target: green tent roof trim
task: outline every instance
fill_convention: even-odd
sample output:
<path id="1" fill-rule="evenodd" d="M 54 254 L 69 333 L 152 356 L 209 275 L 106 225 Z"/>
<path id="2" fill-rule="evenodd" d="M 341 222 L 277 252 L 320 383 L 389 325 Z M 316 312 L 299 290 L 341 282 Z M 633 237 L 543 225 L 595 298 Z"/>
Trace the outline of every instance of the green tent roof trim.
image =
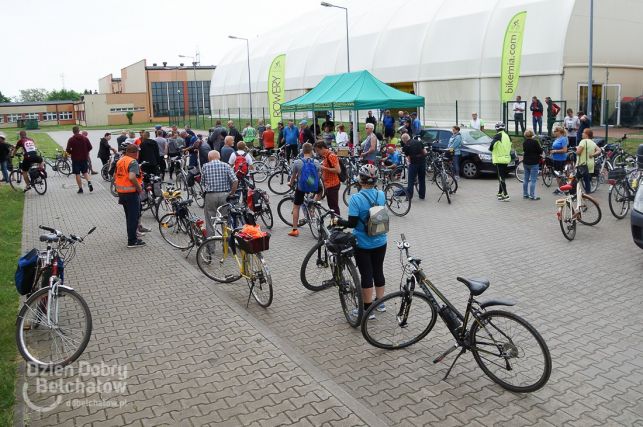
<path id="1" fill-rule="evenodd" d="M 290 101 L 281 104 L 281 112 L 338 110 L 360 110 L 411 107 L 423 107 L 425 102 L 424 97 L 411 94 L 398 90 L 384 83 L 376 78 L 367 71 L 338 74 L 325 77 L 316 87 L 307 93 Z"/>

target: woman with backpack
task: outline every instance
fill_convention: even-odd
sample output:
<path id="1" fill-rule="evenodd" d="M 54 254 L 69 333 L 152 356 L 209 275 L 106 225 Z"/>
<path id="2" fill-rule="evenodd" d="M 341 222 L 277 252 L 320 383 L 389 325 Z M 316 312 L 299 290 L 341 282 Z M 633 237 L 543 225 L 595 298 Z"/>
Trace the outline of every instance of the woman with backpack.
<path id="1" fill-rule="evenodd" d="M 359 170 L 359 176 L 361 191 L 350 198 L 349 205 L 348 220 L 338 219 L 338 225 L 353 228 L 353 234 L 356 238 L 355 259 L 357 267 L 360 273 L 364 310 L 368 309 L 373 302 L 373 286 L 375 286 L 376 299 L 380 300 L 384 296 L 385 286 L 385 279 L 383 267 L 387 244 L 388 220 L 388 215 L 386 211 L 386 200 L 384 192 L 375 188 L 378 174 L 377 167 L 371 164 L 365 164 Z M 380 312 L 386 311 L 384 304 L 380 304 L 376 310 Z"/>

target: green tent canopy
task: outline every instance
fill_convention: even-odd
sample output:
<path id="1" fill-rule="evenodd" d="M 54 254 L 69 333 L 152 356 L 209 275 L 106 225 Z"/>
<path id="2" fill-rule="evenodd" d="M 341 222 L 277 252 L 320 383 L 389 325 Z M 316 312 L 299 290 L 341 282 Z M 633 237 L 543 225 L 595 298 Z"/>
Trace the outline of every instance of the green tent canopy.
<path id="1" fill-rule="evenodd" d="M 424 97 L 410 94 L 396 89 L 380 81 L 367 71 L 359 71 L 328 76 L 323 79 L 316 87 L 309 92 L 295 99 L 281 104 L 281 112 L 337 110 L 361 110 L 408 107 L 423 107 L 425 101 Z"/>

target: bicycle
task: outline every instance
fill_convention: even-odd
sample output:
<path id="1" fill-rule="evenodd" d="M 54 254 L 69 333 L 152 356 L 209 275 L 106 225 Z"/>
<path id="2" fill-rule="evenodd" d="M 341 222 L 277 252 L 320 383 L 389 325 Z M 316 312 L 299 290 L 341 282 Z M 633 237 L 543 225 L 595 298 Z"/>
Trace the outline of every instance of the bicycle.
<path id="1" fill-rule="evenodd" d="M 304 197 L 304 201 L 300 207 L 299 207 L 303 213 L 303 218 L 300 218 L 299 223 L 300 227 L 308 223 L 312 235 L 316 240 L 319 236 L 318 231 L 318 224 L 321 214 L 319 207 L 320 205 L 314 203 L 314 197 L 318 194 L 312 193 L 306 193 Z M 292 222 L 293 212 L 296 207 L 294 203 L 295 198 L 294 193 L 295 189 L 293 186 L 290 190 L 291 194 L 286 196 L 278 203 L 277 208 L 278 215 L 282 222 L 291 228 L 293 226 Z"/>
<path id="2" fill-rule="evenodd" d="M 557 218 L 559 222 L 562 233 L 567 240 L 571 241 L 575 238 L 577 221 L 585 225 L 592 226 L 597 224 L 602 219 L 602 213 L 599 205 L 595 199 L 583 192 L 583 186 L 573 172 L 568 178 L 570 182 L 561 186 L 559 190 L 565 194 L 565 197 L 556 200 L 557 212 Z M 557 177 L 566 178 L 563 174 L 556 172 Z M 571 191 L 575 189 L 575 193 Z"/>
<path id="3" fill-rule="evenodd" d="M 52 228 L 40 225 L 39 228 L 49 232 L 40 236 L 40 241 L 48 243 L 45 251 L 39 251 L 37 268 L 34 283 L 35 288 L 27 298 L 18 314 L 16 324 L 16 341 L 19 352 L 27 362 L 44 370 L 65 366 L 75 361 L 84 351 L 90 339 L 92 330 L 92 317 L 87 304 L 80 294 L 64 282 L 64 266 L 74 258 L 76 252 L 75 247 L 94 231 L 96 226 L 89 230 L 84 238 L 70 234 L 68 238 L 61 232 Z"/>
<path id="4" fill-rule="evenodd" d="M 103 180 L 107 182 L 110 182 L 115 172 L 116 167 L 115 166 L 118 161 L 122 156 L 122 154 L 118 152 L 111 154 L 109 159 L 101 169 L 100 174 Z"/>
<path id="5" fill-rule="evenodd" d="M 47 190 L 47 174 L 40 164 L 33 163 L 28 171 L 30 184 L 30 188 L 32 188 L 40 195 L 44 195 Z M 9 184 L 14 191 L 19 191 L 23 180 L 21 165 L 22 165 L 23 153 L 16 153 L 14 157 L 18 158 L 18 165 L 13 167 L 9 174 Z M 28 188 L 21 189 L 26 192 Z"/>
<path id="6" fill-rule="evenodd" d="M 59 173 L 65 176 L 70 176 L 72 171 L 71 163 L 69 159 L 69 156 L 66 151 L 62 151 L 61 149 L 56 149 L 56 156 L 53 158 L 49 158 L 45 156 L 40 153 L 40 155 L 43 159 L 46 171 L 46 166 L 51 167 L 54 172 Z"/>
<path id="7" fill-rule="evenodd" d="M 249 242 L 242 238 L 238 234 L 245 222 L 254 223 L 254 217 L 247 207 L 228 203 L 217 208 L 217 215 L 214 219 L 214 228 L 222 230 L 222 234 L 209 237 L 203 241 L 197 250 L 196 256 L 199 269 L 209 278 L 220 283 L 231 283 L 245 277 L 249 290 L 246 308 L 252 296 L 260 306 L 265 308 L 271 305 L 273 298 L 272 278 L 266 262 L 261 252 L 268 249 L 269 235 Z M 227 215 L 222 213 L 223 208 L 227 210 Z"/>
<path id="8" fill-rule="evenodd" d="M 387 208 L 395 215 L 401 217 L 406 215 L 411 210 L 411 201 L 408 196 L 406 188 L 401 184 L 393 181 L 392 177 L 395 173 L 393 169 L 379 168 L 380 179 L 376 183 L 374 187 L 383 191 L 385 195 L 386 203 Z M 354 182 L 349 182 L 344 190 L 342 197 L 345 205 L 348 206 L 351 195 L 356 194 L 361 190 L 361 186 L 358 180 Z"/>
<path id="9" fill-rule="evenodd" d="M 485 292 L 490 284 L 488 280 L 457 277 L 458 281 L 466 285 L 469 290 L 469 296 L 465 312 L 461 314 L 427 277 L 420 265 L 422 260 L 409 254 L 410 245 L 403 233 L 396 245 L 400 252 L 400 262 L 403 268 L 399 291 L 389 294 L 369 307 L 364 314 L 361 332 L 368 343 L 382 349 L 399 349 L 407 347 L 420 341 L 432 330 L 439 315 L 455 339 L 455 344 L 435 359 L 433 363 L 439 363 L 451 352 L 461 349 L 442 380 L 446 380 L 459 358 L 468 351 L 472 353 L 477 364 L 490 379 L 507 390 L 523 393 L 536 391 L 546 385 L 551 373 L 552 365 L 550 352 L 543 338 L 532 325 L 514 313 L 498 309 L 487 311 L 487 308 L 497 306 L 514 306 L 513 302 L 495 298 L 480 303 L 476 298 Z M 384 303 L 385 311 L 374 311 Z M 513 333 L 520 330 L 522 335 Z M 532 363 L 535 367 L 524 366 Z"/>
<path id="10" fill-rule="evenodd" d="M 362 291 L 358 273 L 352 258 L 354 253 L 354 237 L 347 233 L 343 232 L 343 228 L 336 226 L 329 230 L 323 219 L 329 216 L 333 219 L 338 218 L 333 211 L 323 208 L 319 202 L 313 202 L 319 210 L 323 211 L 318 222 L 318 241 L 309 251 L 304 258 L 300 270 L 300 277 L 302 285 L 308 290 L 317 292 L 333 286 L 337 287 L 343 312 L 348 323 L 353 327 L 359 326 L 363 317 L 363 306 Z"/>
<path id="11" fill-rule="evenodd" d="M 200 246 L 207 236 L 204 220 L 191 213 L 188 207 L 192 204 L 193 200 L 189 199 L 187 200 L 176 200 L 172 202 L 173 211 L 160 218 L 159 225 L 159 230 L 163 239 L 172 246 L 183 251 L 187 251 L 186 258 L 188 257 L 194 247 Z"/>
<path id="12" fill-rule="evenodd" d="M 155 204 L 153 208 L 152 207 L 154 216 L 159 223 L 160 220 L 165 214 L 173 212 L 173 202 L 182 200 L 181 194 L 183 193 L 180 190 L 176 190 L 173 185 L 168 183 L 163 183 L 167 185 L 166 189 L 161 192 L 161 196 L 156 198 Z"/>
<path id="13" fill-rule="evenodd" d="M 620 167 L 609 171 L 608 177 L 609 189 L 608 202 L 611 213 L 618 219 L 623 219 L 629 212 L 631 204 L 634 200 L 640 181 L 643 176 L 643 171 L 639 170 L 633 170 L 628 173 L 625 168 Z"/>
<path id="14" fill-rule="evenodd" d="M 273 172 L 268 178 L 268 187 L 274 194 L 281 195 L 287 194 L 290 190 L 290 181 L 292 174 L 292 169 L 288 162 L 287 158 L 283 157 L 278 159 L 278 163 Z"/>

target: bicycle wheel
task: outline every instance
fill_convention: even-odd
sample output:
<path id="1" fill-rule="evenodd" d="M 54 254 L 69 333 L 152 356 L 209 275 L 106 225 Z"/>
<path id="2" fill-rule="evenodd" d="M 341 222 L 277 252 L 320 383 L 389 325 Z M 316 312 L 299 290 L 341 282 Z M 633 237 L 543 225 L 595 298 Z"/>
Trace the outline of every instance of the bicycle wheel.
<path id="1" fill-rule="evenodd" d="M 67 176 L 71 175 L 72 169 L 70 163 L 66 160 L 60 159 L 56 161 L 56 167 L 59 172 L 66 176 Z M 107 182 L 110 179 L 106 179 Z"/>
<path id="2" fill-rule="evenodd" d="M 30 296 L 21 309 L 18 315 L 16 331 L 16 340 L 18 348 L 21 354 L 28 362 L 46 370 L 51 368 L 65 366 L 73 362 L 83 353 L 91 337 L 92 325 L 92 319 L 90 311 L 84 299 L 74 290 L 59 286 L 55 295 L 49 295 L 50 287 L 42 288 Z"/>
<path id="3" fill-rule="evenodd" d="M 412 299 L 410 295 L 406 297 L 404 291 L 398 291 L 374 302 L 364 314 L 364 321 L 361 328 L 362 336 L 373 346 L 384 349 L 400 349 L 416 343 L 425 337 L 431 330 L 435 324 L 437 315 L 436 310 L 425 295 L 419 292 L 413 292 Z M 381 304 L 385 305 L 386 311 L 382 312 L 376 310 Z M 405 322 L 403 322 L 403 312 L 407 312 Z M 368 319 L 373 314 L 376 319 Z"/>
<path id="4" fill-rule="evenodd" d="M 312 235 L 316 241 L 319 237 L 319 224 L 321 220 L 321 216 L 322 214 L 320 209 L 316 206 L 307 206 L 308 216 L 307 221 Z"/>
<path id="5" fill-rule="evenodd" d="M 177 175 L 175 179 L 175 183 L 177 190 L 180 190 L 188 193 L 189 195 L 189 187 L 188 187 L 186 179 L 182 172 L 183 171 L 177 171 Z"/>
<path id="6" fill-rule="evenodd" d="M 449 185 L 447 181 L 447 176 L 446 172 L 443 171 L 440 175 L 438 182 L 441 184 L 437 186 L 442 189 L 442 191 L 446 197 L 448 204 L 451 204 L 451 200 L 450 196 L 451 192 Z"/>
<path id="7" fill-rule="evenodd" d="M 118 193 L 116 190 L 113 178 L 110 181 L 110 192 L 114 197 L 118 197 Z"/>
<path id="8" fill-rule="evenodd" d="M 611 213 L 618 219 L 623 219 L 629 213 L 631 201 L 629 194 L 629 190 L 626 182 L 622 180 L 614 184 L 609 191 L 608 202 Z"/>
<path id="9" fill-rule="evenodd" d="M 471 351 L 476 361 L 485 374 L 496 383 L 507 390 L 523 393 L 536 391 L 544 386 L 550 377 L 552 365 L 550 352 L 544 340 L 534 327 L 520 317 L 512 313 L 503 311 L 490 311 L 483 314 L 478 320 L 474 321 L 470 333 L 470 339 Z"/>
<path id="10" fill-rule="evenodd" d="M 318 242 L 314 247 L 309 250 L 304 259 L 300 268 L 300 277 L 302 285 L 307 289 L 311 291 L 320 291 L 330 287 L 334 284 L 331 279 L 332 273 L 329 267 L 329 254 L 323 242 Z"/>
<path id="11" fill-rule="evenodd" d="M 411 205 L 411 201 L 405 188 L 401 184 L 395 183 L 388 183 L 384 190 L 387 206 L 392 213 L 397 216 L 405 216 L 410 211 Z"/>
<path id="12" fill-rule="evenodd" d="M 571 241 L 575 238 L 576 230 L 576 221 L 573 217 L 572 207 L 570 201 L 566 201 L 566 203 L 561 207 L 559 207 L 558 214 L 558 218 L 561 230 L 563 234 L 567 240 Z"/>
<path id="13" fill-rule="evenodd" d="M 158 223 L 161 219 L 165 214 L 172 213 L 172 207 L 170 203 L 164 197 L 159 197 L 156 201 L 153 210 L 154 217 L 155 217 Z"/>
<path id="14" fill-rule="evenodd" d="M 515 172 L 515 176 L 518 181 L 522 183 L 523 181 L 524 183 L 524 176 L 525 172 L 524 167 L 524 165 L 521 160 L 516 167 Z"/>
<path id="15" fill-rule="evenodd" d="M 23 177 L 20 171 L 21 170 L 16 169 L 12 171 L 11 170 L 9 177 L 9 183 L 11 187 L 14 191 L 18 191 L 21 190 L 21 186 Z"/>
<path id="16" fill-rule="evenodd" d="M 193 244 L 188 230 L 189 225 L 185 219 L 177 218 L 175 213 L 170 213 L 163 216 L 159 222 L 159 231 L 164 240 L 172 246 L 181 250 L 189 249 Z"/>
<path id="17" fill-rule="evenodd" d="M 270 205 L 266 204 L 265 203 L 262 209 L 258 214 L 258 216 L 261 221 L 268 229 L 272 229 L 273 225 L 274 225 L 273 220 L 273 216 L 272 211 Z"/>
<path id="18" fill-rule="evenodd" d="M 265 163 L 271 171 L 275 169 L 278 165 L 278 161 L 277 157 L 273 154 L 263 159 L 263 163 Z"/>
<path id="19" fill-rule="evenodd" d="M 357 194 L 360 190 L 361 188 L 358 183 L 349 183 L 345 188 L 342 195 L 342 198 L 345 205 L 348 206 L 350 199 L 350 198 L 353 194 Z"/>
<path id="20" fill-rule="evenodd" d="M 260 161 L 253 162 L 254 174 L 253 174 L 255 182 L 261 183 L 267 180 L 270 173 L 270 169 L 265 163 Z"/>
<path id="21" fill-rule="evenodd" d="M 259 305 L 265 308 L 271 305 L 273 298 L 273 291 L 271 275 L 268 267 L 261 253 L 255 254 L 247 254 L 249 271 L 247 272 L 251 279 L 248 279 L 249 285 L 252 289 L 252 295 Z"/>
<path id="22" fill-rule="evenodd" d="M 590 178 L 590 189 L 591 193 L 593 193 L 597 191 L 600 186 L 600 181 L 598 176 L 592 175 Z"/>
<path id="23" fill-rule="evenodd" d="M 155 204 L 155 200 L 150 192 L 147 193 L 147 198 L 143 201 L 141 203 L 141 211 L 143 212 L 148 210 L 153 209 L 153 208 Z"/>
<path id="24" fill-rule="evenodd" d="M 444 183 L 441 177 L 443 173 L 439 172 L 437 178 L 436 176 L 435 182 L 438 188 L 442 191 L 444 191 L 444 188 L 448 188 L 452 194 L 456 193 L 458 188 L 458 181 L 454 177 L 453 173 L 448 171 L 444 171 L 445 178 Z"/>
<path id="25" fill-rule="evenodd" d="M 110 180 L 109 175 L 109 163 L 106 163 L 101 169 L 100 174 L 101 176 L 104 181 L 108 181 Z"/>
<path id="26" fill-rule="evenodd" d="M 287 194 L 290 190 L 289 183 L 290 179 L 287 172 L 283 170 L 278 171 L 273 173 L 268 179 L 268 186 L 270 190 L 274 193 L 278 195 L 283 195 Z"/>
<path id="27" fill-rule="evenodd" d="M 294 196 L 287 196 L 280 201 L 277 207 L 278 215 L 281 220 L 288 226 L 292 227 L 292 214 L 295 207 L 294 202 Z"/>
<path id="28" fill-rule="evenodd" d="M 341 306 L 346 319 L 350 326 L 355 328 L 361 324 L 363 313 L 363 305 L 362 290 L 357 270 L 353 262 L 350 258 L 344 258 L 340 267 L 338 289 Z"/>
<path id="29" fill-rule="evenodd" d="M 39 177 L 34 180 L 31 182 L 32 187 L 38 194 L 43 195 L 46 193 L 47 189 L 47 182 L 46 178 Z"/>
<path id="30" fill-rule="evenodd" d="M 230 247 L 223 242 L 223 237 L 219 236 L 216 236 L 205 239 L 199 247 L 196 254 L 197 264 L 200 270 L 209 278 L 218 282 L 227 283 L 238 280 L 241 276 L 239 272 L 239 267 Z"/>
<path id="31" fill-rule="evenodd" d="M 553 181 L 553 175 L 552 170 L 548 167 L 546 165 L 542 171 L 542 182 L 546 187 L 550 187 Z"/>
<path id="32" fill-rule="evenodd" d="M 602 216 L 602 212 L 597 202 L 590 196 L 583 194 L 581 203 L 580 208 L 580 213 L 578 217 L 578 221 L 585 225 L 592 226 L 597 224 L 601 220 Z"/>
<path id="33" fill-rule="evenodd" d="M 189 188 L 189 193 L 196 204 L 199 208 L 203 208 L 205 203 L 203 190 L 201 185 L 199 182 L 195 182 L 193 186 Z"/>

